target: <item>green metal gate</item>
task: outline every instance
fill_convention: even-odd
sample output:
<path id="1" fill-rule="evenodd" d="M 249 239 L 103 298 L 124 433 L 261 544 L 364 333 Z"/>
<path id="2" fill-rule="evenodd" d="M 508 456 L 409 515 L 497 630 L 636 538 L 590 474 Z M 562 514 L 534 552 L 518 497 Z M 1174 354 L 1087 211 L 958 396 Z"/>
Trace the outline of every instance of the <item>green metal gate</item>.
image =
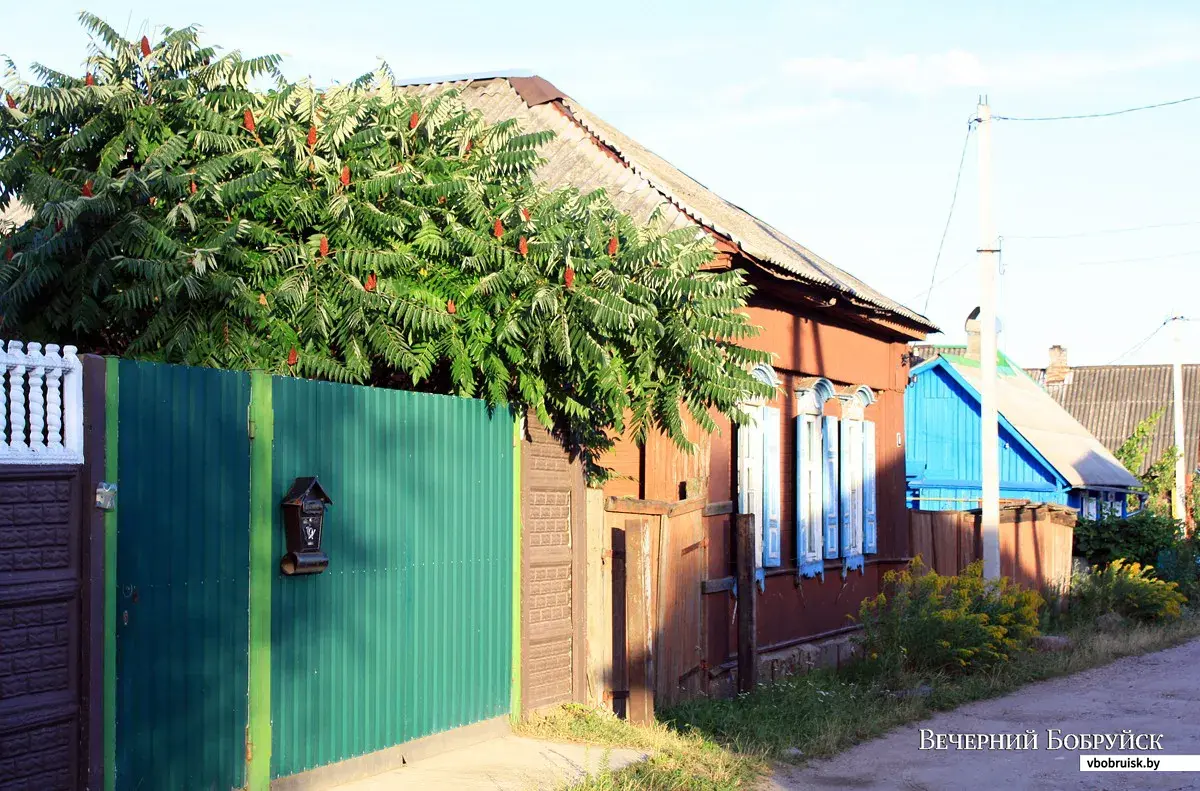
<path id="1" fill-rule="evenodd" d="M 269 781 L 408 742 L 417 738 L 510 713 L 514 656 L 514 453 L 511 415 L 474 400 L 212 370 L 122 361 L 110 367 L 109 475 L 118 479 L 118 507 L 108 526 L 116 544 L 115 571 L 109 567 L 109 646 L 115 645 L 115 677 L 109 676 L 105 719 L 116 742 L 106 745 L 109 791 L 243 788 L 266 791 Z M 325 518 L 323 549 L 331 559 L 327 571 L 310 577 L 283 577 L 278 568 L 284 548 L 280 501 L 296 477 L 316 475 L 334 501 Z"/>
<path id="2" fill-rule="evenodd" d="M 278 503 L 296 477 L 316 475 L 334 502 L 326 516 L 324 546 L 331 562 L 327 572 L 310 577 L 274 577 L 272 592 L 272 777 L 283 777 L 509 712 L 512 599 L 512 422 L 506 410 L 492 416 L 483 401 L 290 379 L 274 381 L 273 502 Z M 279 508 L 275 508 L 275 559 L 284 554 Z"/>
<path id="3" fill-rule="evenodd" d="M 249 444 L 246 419 L 251 380 L 247 374 L 122 361 L 119 365 L 118 489 L 120 493 L 116 590 L 116 788 L 122 791 L 138 789 L 229 789 L 243 786 L 245 764 L 243 735 L 247 720 L 249 537 Z"/>

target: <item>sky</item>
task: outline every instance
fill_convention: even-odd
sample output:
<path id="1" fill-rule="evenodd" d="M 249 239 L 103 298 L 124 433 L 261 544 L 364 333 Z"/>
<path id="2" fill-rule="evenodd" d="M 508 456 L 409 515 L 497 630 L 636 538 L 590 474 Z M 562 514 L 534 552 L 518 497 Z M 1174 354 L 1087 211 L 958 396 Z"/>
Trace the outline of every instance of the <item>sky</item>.
<path id="1" fill-rule="evenodd" d="M 203 4 L 93 0 L 87 8 L 133 36 L 162 26 L 200 25 L 208 42 L 252 54 L 280 53 L 287 76 L 325 83 L 351 80 L 385 59 L 402 78 L 518 70 L 536 73 L 708 187 L 884 293 L 930 317 L 944 332 L 935 342 L 962 342 L 964 319 L 979 302 L 977 133 L 963 143 L 980 95 L 986 93 L 994 116 L 1032 117 L 1101 113 L 1200 95 L 1200 6 L 1192 2 L 922 2 L 605 2 L 389 2 L 290 0 L 287 4 L 211 1 Z M 1001 348 L 1023 366 L 1043 366 L 1051 344 L 1066 346 L 1071 364 L 1168 363 L 1179 347 L 1186 362 L 1200 363 L 1200 321 L 1181 322 L 1154 333 L 1170 315 L 1200 319 L 1200 145 L 1200 101 L 1105 118 L 1050 122 L 995 121 L 992 134 L 993 214 L 1002 245 L 999 310 Z M 80 1 L 42 0 L 0 10 L 0 50 L 23 68 L 36 61 L 66 71 L 79 70 L 89 42 L 76 20 Z M 949 211 L 961 157 L 963 164 L 954 214 Z M 949 215 L 941 259 L 933 269 Z"/>

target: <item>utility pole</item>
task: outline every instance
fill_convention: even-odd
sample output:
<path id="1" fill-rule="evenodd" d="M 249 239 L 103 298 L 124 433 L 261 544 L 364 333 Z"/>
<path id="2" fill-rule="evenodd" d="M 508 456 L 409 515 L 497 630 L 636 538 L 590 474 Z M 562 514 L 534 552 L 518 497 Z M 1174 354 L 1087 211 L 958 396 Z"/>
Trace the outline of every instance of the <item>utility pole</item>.
<path id="1" fill-rule="evenodd" d="M 998 579 L 1000 575 L 999 518 L 999 453 L 996 384 L 997 375 L 996 292 L 998 242 L 994 229 L 991 208 L 991 113 L 986 97 L 981 97 L 978 108 L 978 169 L 980 239 L 978 251 L 980 270 L 980 317 L 982 518 L 981 530 L 984 579 Z"/>
<path id="2" fill-rule="evenodd" d="M 1185 520 L 1186 460 L 1186 448 L 1184 436 L 1182 359 L 1183 351 L 1181 328 L 1184 317 L 1177 316 L 1171 319 L 1173 325 L 1173 362 L 1172 371 L 1174 436 L 1177 453 L 1172 503 L 1175 519 Z"/>

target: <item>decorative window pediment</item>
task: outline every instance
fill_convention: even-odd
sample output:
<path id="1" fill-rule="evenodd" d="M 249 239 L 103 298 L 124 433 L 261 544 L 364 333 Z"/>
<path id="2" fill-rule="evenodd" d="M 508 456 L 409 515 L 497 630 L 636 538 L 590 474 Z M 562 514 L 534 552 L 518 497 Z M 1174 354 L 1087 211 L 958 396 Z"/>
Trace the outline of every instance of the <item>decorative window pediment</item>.
<path id="1" fill-rule="evenodd" d="M 872 390 L 863 384 L 855 386 L 847 386 L 836 388 L 836 395 L 841 405 L 841 417 L 845 420 L 863 420 L 865 415 L 865 408 L 875 402 L 876 398 Z"/>
<path id="2" fill-rule="evenodd" d="M 798 413 L 802 414 L 819 415 L 823 413 L 825 402 L 837 395 L 834 386 L 828 379 L 821 377 L 809 377 L 799 382 L 796 391 Z"/>

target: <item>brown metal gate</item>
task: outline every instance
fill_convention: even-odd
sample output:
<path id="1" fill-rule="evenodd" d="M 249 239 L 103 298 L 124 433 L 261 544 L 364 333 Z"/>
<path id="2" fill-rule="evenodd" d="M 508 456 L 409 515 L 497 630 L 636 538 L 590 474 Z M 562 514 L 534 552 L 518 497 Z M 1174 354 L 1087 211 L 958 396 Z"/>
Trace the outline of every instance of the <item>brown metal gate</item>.
<path id="1" fill-rule="evenodd" d="M 0 465 L 0 791 L 63 791 L 100 787 L 101 678 L 100 651 L 103 641 L 102 605 L 103 549 L 102 515 L 87 502 L 103 470 L 104 364 L 100 358 L 84 359 L 85 465 Z"/>
<path id="2" fill-rule="evenodd" d="M 558 440 L 531 415 L 527 419 L 527 436 L 521 451 L 522 511 L 521 553 L 521 699 L 524 712 L 562 702 L 582 700 L 585 686 L 584 611 L 584 536 L 586 528 L 586 492 L 581 462 L 571 459 Z"/>

